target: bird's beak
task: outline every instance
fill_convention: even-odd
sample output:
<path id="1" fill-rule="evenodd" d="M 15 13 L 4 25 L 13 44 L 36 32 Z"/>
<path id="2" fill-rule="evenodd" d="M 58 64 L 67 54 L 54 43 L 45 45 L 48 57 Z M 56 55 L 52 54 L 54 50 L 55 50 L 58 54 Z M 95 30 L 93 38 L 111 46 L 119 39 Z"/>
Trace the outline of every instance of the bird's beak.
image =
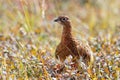
<path id="1" fill-rule="evenodd" d="M 60 20 L 58 18 L 54 20 L 54 22 L 58 22 Z"/>

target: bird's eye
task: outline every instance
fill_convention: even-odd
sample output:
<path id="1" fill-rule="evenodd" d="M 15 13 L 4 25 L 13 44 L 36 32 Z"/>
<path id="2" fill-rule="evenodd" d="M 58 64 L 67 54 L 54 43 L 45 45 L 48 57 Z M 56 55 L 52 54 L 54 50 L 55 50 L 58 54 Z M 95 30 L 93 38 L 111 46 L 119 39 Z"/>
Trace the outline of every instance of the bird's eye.
<path id="1" fill-rule="evenodd" d="M 68 20 L 66 18 L 62 18 L 62 21 Z"/>

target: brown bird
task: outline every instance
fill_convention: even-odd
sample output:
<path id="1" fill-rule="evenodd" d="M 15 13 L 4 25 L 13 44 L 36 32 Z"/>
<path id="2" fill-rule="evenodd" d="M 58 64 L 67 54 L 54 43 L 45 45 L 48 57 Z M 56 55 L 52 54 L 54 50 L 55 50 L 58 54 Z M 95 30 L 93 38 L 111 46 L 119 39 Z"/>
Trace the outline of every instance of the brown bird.
<path id="1" fill-rule="evenodd" d="M 73 62 L 75 59 L 75 61 L 81 58 L 79 57 L 83 57 L 82 58 L 86 65 L 87 63 L 87 66 L 89 62 L 93 62 L 93 53 L 90 47 L 88 46 L 90 45 L 87 45 L 80 41 L 76 41 L 73 37 L 71 33 L 72 31 L 72 27 L 70 23 L 69 18 L 65 16 L 59 16 L 58 18 L 53 21 L 60 23 L 63 27 L 63 31 L 62 34 L 61 41 L 57 47 L 55 53 L 55 57 L 61 61 L 63 62 L 66 58 L 67 57 L 70 55 L 73 57 Z"/>

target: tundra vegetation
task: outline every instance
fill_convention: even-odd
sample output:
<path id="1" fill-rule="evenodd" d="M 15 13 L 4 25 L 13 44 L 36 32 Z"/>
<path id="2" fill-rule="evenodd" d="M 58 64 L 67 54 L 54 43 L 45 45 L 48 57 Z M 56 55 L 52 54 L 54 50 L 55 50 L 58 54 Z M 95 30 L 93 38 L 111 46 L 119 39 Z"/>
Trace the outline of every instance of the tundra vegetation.
<path id="1" fill-rule="evenodd" d="M 82 80 L 80 79 L 89 80 L 87 79 L 96 80 L 120 80 L 120 4 L 119 0 L 0 0 L 0 80 L 56 80 Z M 90 46 L 93 52 L 94 56 L 94 61 L 90 68 L 86 66 L 81 61 L 79 64 L 79 68 L 75 68 L 71 61 L 71 56 L 67 57 L 65 61 L 64 68 L 60 67 L 64 64 L 59 61 L 55 59 L 55 51 L 56 47 L 60 41 L 62 28 L 60 25 L 53 22 L 54 19 L 60 15 L 67 15 L 70 19 L 72 23 L 73 32 L 71 33 L 78 39 L 87 42 Z"/>

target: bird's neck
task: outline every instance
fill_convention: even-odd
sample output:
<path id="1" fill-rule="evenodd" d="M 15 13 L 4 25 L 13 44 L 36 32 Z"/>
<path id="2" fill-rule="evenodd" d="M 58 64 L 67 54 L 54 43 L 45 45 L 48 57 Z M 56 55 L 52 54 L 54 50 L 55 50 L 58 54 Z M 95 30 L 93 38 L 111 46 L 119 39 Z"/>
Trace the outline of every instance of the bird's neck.
<path id="1" fill-rule="evenodd" d="M 65 26 L 64 25 L 62 35 L 61 42 L 65 43 L 71 41 L 72 39 L 72 32 L 71 34 L 72 29 L 70 24 Z"/>

